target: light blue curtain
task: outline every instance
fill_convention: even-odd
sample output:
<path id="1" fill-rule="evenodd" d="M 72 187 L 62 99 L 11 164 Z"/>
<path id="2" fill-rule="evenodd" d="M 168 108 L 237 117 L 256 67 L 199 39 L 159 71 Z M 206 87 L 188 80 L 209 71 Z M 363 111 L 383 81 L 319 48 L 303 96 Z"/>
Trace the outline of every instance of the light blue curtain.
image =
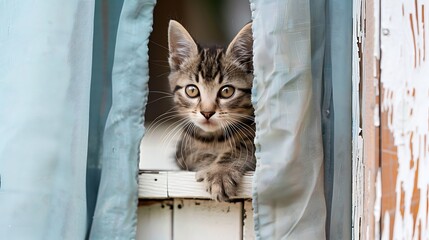
<path id="1" fill-rule="evenodd" d="M 131 239 L 135 237 L 137 197 L 138 145 L 143 133 L 144 112 L 148 90 L 148 38 L 152 28 L 152 16 L 155 0 L 93 1 L 46 1 L 35 3 L 0 0 L 0 94 L 0 239 Z M 351 55 L 351 1 L 333 0 L 251 0 L 254 36 L 254 57 L 255 77 L 252 97 L 256 112 L 257 135 L 255 140 L 258 160 L 254 181 L 253 197 L 256 239 L 322 239 L 326 236 L 331 239 L 349 239 L 351 235 Z"/>
<path id="2" fill-rule="evenodd" d="M 138 202 L 137 190 L 138 160 L 138 154 L 140 141 L 143 136 L 144 113 L 148 92 L 148 40 L 152 27 L 152 14 L 155 0 L 125 0 L 123 5 L 118 28 L 112 78 L 112 104 L 106 124 L 103 141 L 103 147 L 101 156 L 102 168 L 101 180 L 90 238 L 97 239 L 134 239 L 136 234 L 137 219 L 136 215 Z"/>
<path id="3" fill-rule="evenodd" d="M 324 131 L 325 167 L 325 188 L 327 200 L 328 213 L 327 224 L 328 235 L 330 239 L 351 239 L 352 226 L 353 226 L 351 214 L 352 214 L 351 204 L 352 200 L 352 127 L 352 53 L 352 1 L 336 0 L 326 0 L 326 22 L 325 49 L 324 74 L 323 78 L 324 84 L 324 98 L 322 102 L 322 111 Z"/>
<path id="4" fill-rule="evenodd" d="M 105 125 L 110 108 L 112 99 L 112 73 L 114 53 L 119 19 L 123 4 L 122 0 L 95 1 L 93 47 L 92 66 L 89 119 L 88 147 L 87 170 L 86 179 L 87 193 L 88 229 L 91 228 L 100 181 L 100 177 L 102 164 L 100 157 L 101 146 Z"/>
<path id="5" fill-rule="evenodd" d="M 44 1 L 0 1 L 0 90 L 0 239 L 84 239 L 87 226 L 86 211 L 86 166 L 88 138 L 89 109 L 94 9 L 94 1 L 65 1 L 48 0 Z"/>

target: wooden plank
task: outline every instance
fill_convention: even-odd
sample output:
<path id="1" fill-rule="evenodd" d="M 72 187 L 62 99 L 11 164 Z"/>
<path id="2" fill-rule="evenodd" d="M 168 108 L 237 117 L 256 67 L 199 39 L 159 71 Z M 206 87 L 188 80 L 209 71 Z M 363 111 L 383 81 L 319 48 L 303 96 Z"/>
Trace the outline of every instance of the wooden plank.
<path id="1" fill-rule="evenodd" d="M 220 203 L 212 201 L 200 200 L 174 199 L 174 208 L 173 221 L 174 225 L 173 232 L 173 238 L 176 240 L 192 240 L 197 239 L 212 240 L 216 240 L 220 239 L 225 240 L 235 240 L 242 239 L 242 202 L 230 203 Z"/>
<path id="2" fill-rule="evenodd" d="M 187 198 L 210 199 L 210 194 L 205 189 L 204 184 L 195 180 L 195 172 L 179 171 L 174 171 L 172 172 L 161 172 L 157 173 L 149 172 L 144 172 L 139 175 L 139 198 L 145 199 L 158 198 Z M 244 176 L 242 181 L 239 185 L 238 195 L 232 198 L 235 199 L 247 199 L 252 197 L 252 188 L 253 172 L 249 172 Z"/>
<path id="3" fill-rule="evenodd" d="M 167 189 L 167 176 L 168 178 L 167 172 L 160 172 L 158 173 L 150 172 L 148 173 L 140 174 L 138 178 L 139 182 L 139 186 L 138 193 L 139 198 L 168 198 Z"/>
<path id="4" fill-rule="evenodd" d="M 361 85 L 362 89 L 361 116 L 363 147 L 363 158 L 356 161 L 354 170 L 357 177 L 353 182 L 355 186 L 353 190 L 353 195 L 356 200 L 354 203 L 355 212 L 353 225 L 354 227 L 353 238 L 365 240 L 374 239 L 380 239 L 379 228 L 379 217 L 376 217 L 376 180 L 379 167 L 379 139 L 380 133 L 379 76 L 380 71 L 379 62 L 380 53 L 379 38 L 379 30 L 380 12 L 378 0 L 367 0 L 362 2 L 364 8 L 361 15 L 364 20 L 364 33 L 362 36 L 362 43 L 361 52 L 363 53 L 360 67 L 361 73 Z"/>
<path id="5" fill-rule="evenodd" d="M 168 185 L 168 196 L 175 198 L 210 198 L 210 194 L 206 191 L 202 182 L 196 182 L 195 177 L 195 172 L 169 172 L 168 175 L 169 180 Z"/>
<path id="6" fill-rule="evenodd" d="M 249 200 L 245 201 L 244 200 L 244 204 L 243 221 L 243 239 L 246 240 L 254 240 L 255 238 L 254 226 L 253 209 L 252 202 Z"/>
<path id="7" fill-rule="evenodd" d="M 382 70 L 380 74 L 381 131 L 381 213 L 382 239 L 428 239 L 429 226 L 427 222 L 429 216 L 428 207 L 429 175 L 427 175 L 429 158 L 429 143 L 428 139 L 429 135 L 429 93 L 429 61 L 426 61 L 426 47 L 429 43 L 429 38 L 427 38 L 428 14 L 427 1 L 397 1 L 381 0 L 381 31 L 380 40 L 382 53 L 380 65 Z"/>
<path id="8" fill-rule="evenodd" d="M 136 239 L 138 240 L 155 239 L 169 240 L 173 239 L 172 237 L 173 225 L 172 221 L 173 213 L 173 201 L 169 200 L 164 201 L 142 201 L 138 208 L 138 219 Z"/>
<path id="9" fill-rule="evenodd" d="M 238 193 L 239 198 L 252 198 L 252 188 L 253 178 L 254 172 L 247 172 L 243 177 L 242 181 L 239 186 Z"/>
<path id="10" fill-rule="evenodd" d="M 178 198 L 210 198 L 210 194 L 205 190 L 204 183 L 200 182 L 196 182 L 195 177 L 195 172 L 168 172 L 168 193 L 169 197 Z M 232 198 L 236 199 L 247 198 L 251 198 L 251 190 L 253 173 L 249 173 L 244 176 L 242 181 L 239 185 L 238 195 Z"/>

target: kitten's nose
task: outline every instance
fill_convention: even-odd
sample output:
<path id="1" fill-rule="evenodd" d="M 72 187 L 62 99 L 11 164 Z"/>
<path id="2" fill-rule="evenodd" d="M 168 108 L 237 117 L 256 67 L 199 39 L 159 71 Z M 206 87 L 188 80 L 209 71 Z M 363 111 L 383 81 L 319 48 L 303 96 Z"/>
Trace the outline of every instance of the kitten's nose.
<path id="1" fill-rule="evenodd" d="M 208 119 L 216 113 L 212 111 L 210 112 L 201 111 L 200 113 L 208 120 L 210 120 Z"/>

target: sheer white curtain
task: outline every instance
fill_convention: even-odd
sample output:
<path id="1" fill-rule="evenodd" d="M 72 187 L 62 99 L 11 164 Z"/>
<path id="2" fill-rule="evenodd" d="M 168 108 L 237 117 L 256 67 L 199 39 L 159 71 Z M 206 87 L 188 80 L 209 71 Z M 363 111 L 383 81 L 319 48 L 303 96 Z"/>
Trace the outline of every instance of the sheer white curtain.
<path id="1" fill-rule="evenodd" d="M 257 132 L 255 141 L 256 145 L 257 167 L 254 179 L 254 202 L 255 231 L 258 238 L 263 239 L 323 239 L 325 235 L 325 225 L 326 211 L 323 187 L 323 150 L 319 98 L 321 89 L 313 89 L 313 82 L 321 82 L 321 71 L 312 74 L 312 66 L 320 70 L 323 65 L 323 37 L 313 44 L 320 49 L 312 54 L 312 44 L 311 39 L 312 27 L 318 27 L 323 29 L 324 25 L 312 26 L 309 1 L 294 0 L 288 1 L 275 1 L 251 0 L 254 36 L 254 68 L 255 78 L 253 92 L 253 101 L 255 109 Z M 318 60 L 312 61 L 313 55 Z"/>

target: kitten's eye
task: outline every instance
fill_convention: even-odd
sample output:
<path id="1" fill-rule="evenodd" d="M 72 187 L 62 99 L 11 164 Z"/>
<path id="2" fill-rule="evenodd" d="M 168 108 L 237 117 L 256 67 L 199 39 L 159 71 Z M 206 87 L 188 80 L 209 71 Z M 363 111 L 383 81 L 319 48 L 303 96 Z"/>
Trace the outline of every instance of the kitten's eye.
<path id="1" fill-rule="evenodd" d="M 194 85 L 188 85 L 187 87 L 186 85 L 185 91 L 187 95 L 191 98 L 195 98 L 199 96 L 199 92 L 198 88 Z"/>
<path id="2" fill-rule="evenodd" d="M 235 90 L 232 86 L 226 86 L 222 88 L 221 89 L 219 92 L 219 96 L 222 98 L 229 98 L 234 94 Z"/>

